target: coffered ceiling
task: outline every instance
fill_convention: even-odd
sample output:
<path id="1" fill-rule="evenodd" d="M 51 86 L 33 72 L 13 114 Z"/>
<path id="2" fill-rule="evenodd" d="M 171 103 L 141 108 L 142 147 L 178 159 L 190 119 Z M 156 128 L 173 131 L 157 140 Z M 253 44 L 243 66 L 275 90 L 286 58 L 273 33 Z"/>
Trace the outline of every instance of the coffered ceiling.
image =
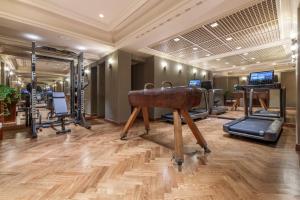
<path id="1" fill-rule="evenodd" d="M 269 61 L 284 60 L 290 62 L 291 52 L 288 47 L 290 41 L 281 39 L 278 13 L 279 5 L 279 1 L 273 0 L 257 1 L 246 7 L 240 9 L 225 16 L 212 20 L 205 24 L 201 24 L 189 30 L 173 36 L 149 46 L 150 49 L 162 54 L 181 59 L 187 60 L 201 67 L 215 71 L 233 70 L 240 66 L 248 66 L 253 64 L 258 65 Z"/>

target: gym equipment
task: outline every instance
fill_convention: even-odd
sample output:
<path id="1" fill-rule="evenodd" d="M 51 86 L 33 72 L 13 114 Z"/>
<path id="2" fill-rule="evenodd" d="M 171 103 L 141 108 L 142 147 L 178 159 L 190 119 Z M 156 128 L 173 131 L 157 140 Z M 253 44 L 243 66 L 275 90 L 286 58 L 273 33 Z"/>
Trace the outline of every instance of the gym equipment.
<path id="1" fill-rule="evenodd" d="M 71 132 L 71 130 L 65 128 L 65 119 L 68 115 L 67 105 L 66 103 L 65 94 L 62 92 L 53 92 L 52 98 L 54 111 L 54 116 L 57 117 L 59 122 L 60 122 L 61 126 L 61 130 L 57 130 L 58 135 L 59 134 L 62 133 Z"/>
<path id="2" fill-rule="evenodd" d="M 265 78 L 264 73 L 266 72 L 262 72 L 259 76 L 261 80 L 259 81 L 251 82 L 255 78 L 250 78 L 249 84 L 250 83 L 253 85 L 240 85 L 236 86 L 236 90 L 242 90 L 244 98 L 244 111 L 245 115 L 244 117 L 230 122 L 223 125 L 223 130 L 230 134 L 242 136 L 267 141 L 273 142 L 277 141 L 280 135 L 284 121 L 284 115 L 285 111 L 281 109 L 285 109 L 283 100 L 283 95 L 285 88 L 282 88 L 280 83 L 275 83 L 274 80 L 270 80 L 268 74 Z M 250 103 L 253 96 L 253 91 L 265 90 L 267 89 L 275 89 L 280 90 L 280 118 L 276 118 L 264 116 L 265 117 L 258 116 L 254 116 L 248 109 L 249 107 L 247 99 L 247 92 L 250 92 L 250 96 L 249 99 Z M 274 73 L 273 71 L 270 72 Z"/>
<path id="3" fill-rule="evenodd" d="M 212 85 L 212 81 L 204 81 L 201 83 L 201 87 L 204 88 L 208 91 L 208 94 L 209 114 L 216 115 L 218 115 L 226 113 L 227 109 L 228 108 L 224 106 L 224 93 L 223 89 L 213 89 Z"/>
<path id="4" fill-rule="evenodd" d="M 205 108 L 201 108 L 200 105 L 196 107 L 190 109 L 188 112 L 190 116 L 193 120 L 204 119 L 209 115 L 208 103 L 207 96 L 207 90 L 203 88 L 201 88 L 201 81 L 199 80 L 190 80 L 188 87 L 195 87 L 201 90 L 202 94 L 202 97 L 200 98 L 204 98 L 205 104 Z M 173 122 L 173 113 L 168 113 L 163 115 L 162 114 L 161 119 L 164 121 L 169 122 Z M 183 123 L 186 123 L 185 119 L 181 116 L 181 119 Z"/>
<path id="5" fill-rule="evenodd" d="M 198 88 L 186 87 L 161 87 L 163 88 L 143 89 L 145 90 L 130 91 L 128 95 L 129 102 L 134 109 L 127 122 L 121 134 L 121 139 L 126 139 L 128 131 L 133 124 L 140 110 L 142 110 L 145 128 L 148 134 L 149 128 L 149 122 L 148 107 L 156 107 L 169 108 L 173 110 L 174 124 L 174 130 L 175 152 L 174 156 L 180 170 L 182 164 L 184 160 L 183 152 L 183 148 L 182 127 L 180 115 L 184 117 L 189 127 L 194 135 L 196 139 L 198 144 L 204 149 L 206 153 L 209 153 L 210 151 L 204 138 L 191 118 L 188 112 L 189 109 L 198 105 L 201 103 L 201 99 L 202 93 Z"/>
<path id="6" fill-rule="evenodd" d="M 70 73 L 71 81 L 70 85 L 71 97 L 70 106 L 71 114 L 70 112 L 71 117 L 75 119 L 73 122 L 82 126 L 86 128 L 90 128 L 90 125 L 86 122 L 85 118 L 84 109 L 84 89 L 89 83 L 85 83 L 84 72 L 83 59 L 83 55 L 82 51 L 79 55 L 73 52 L 64 50 L 58 50 L 54 48 L 48 47 L 43 46 L 36 48 L 36 43 L 32 42 L 31 67 L 32 74 L 31 81 L 31 87 L 30 104 L 29 113 L 31 125 L 31 129 L 32 137 L 35 138 L 37 137 L 37 130 L 42 127 L 47 127 L 47 125 L 38 126 L 37 119 L 40 119 L 40 116 L 36 108 L 37 97 L 36 92 L 37 86 L 36 69 L 36 65 L 37 59 L 42 59 L 51 60 L 70 63 Z M 77 59 L 77 69 L 75 66 L 75 59 Z M 39 50 L 39 55 L 36 54 L 36 50 Z M 66 58 L 60 58 L 64 56 Z"/>
<path id="7" fill-rule="evenodd" d="M 269 111 L 267 107 L 268 106 L 261 106 L 264 108 L 253 112 L 253 99 L 254 98 L 250 97 L 249 107 L 249 111 L 251 115 L 256 116 L 265 117 L 278 118 L 283 117 L 285 121 L 286 115 L 285 117 L 286 97 L 286 92 L 285 88 L 282 88 L 278 91 L 280 91 L 280 106 L 283 108 L 280 108 L 280 111 Z M 272 83 L 272 80 L 275 79 L 274 72 L 275 71 L 266 71 L 262 72 L 258 72 L 250 73 L 250 79 L 249 83 L 252 84 L 267 84 Z M 261 101 L 260 99 L 261 104 L 265 104 Z"/>

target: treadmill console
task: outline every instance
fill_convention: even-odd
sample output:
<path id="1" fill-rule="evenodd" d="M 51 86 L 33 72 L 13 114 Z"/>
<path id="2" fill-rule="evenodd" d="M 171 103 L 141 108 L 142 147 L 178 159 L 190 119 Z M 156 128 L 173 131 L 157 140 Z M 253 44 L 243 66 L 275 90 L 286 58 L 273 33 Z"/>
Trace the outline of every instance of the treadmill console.
<path id="1" fill-rule="evenodd" d="M 261 85 L 270 84 L 274 84 L 275 80 L 274 73 L 274 71 L 263 71 L 261 72 L 254 72 L 250 74 L 249 81 L 249 85 Z"/>

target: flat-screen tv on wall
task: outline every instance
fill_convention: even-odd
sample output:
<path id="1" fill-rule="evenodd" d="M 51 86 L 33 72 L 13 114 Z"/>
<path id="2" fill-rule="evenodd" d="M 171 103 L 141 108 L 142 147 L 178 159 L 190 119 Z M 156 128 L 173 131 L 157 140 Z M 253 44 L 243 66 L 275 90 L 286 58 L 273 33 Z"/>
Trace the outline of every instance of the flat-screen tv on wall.
<path id="1" fill-rule="evenodd" d="M 190 80 L 189 83 L 189 87 L 201 87 L 201 80 L 197 80 L 199 79 L 195 80 L 197 79 L 193 80 Z"/>
<path id="2" fill-rule="evenodd" d="M 254 72 L 250 73 L 250 77 L 249 82 L 251 84 L 257 85 L 258 84 L 269 84 L 274 83 L 274 71 L 263 71 L 261 72 Z"/>

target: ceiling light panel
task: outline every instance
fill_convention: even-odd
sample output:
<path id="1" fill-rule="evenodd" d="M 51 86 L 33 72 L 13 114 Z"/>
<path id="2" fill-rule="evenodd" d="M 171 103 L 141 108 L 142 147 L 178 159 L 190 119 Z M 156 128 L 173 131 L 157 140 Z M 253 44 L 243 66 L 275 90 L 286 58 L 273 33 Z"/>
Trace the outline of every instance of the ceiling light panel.
<path id="1" fill-rule="evenodd" d="M 170 55 L 177 57 L 182 58 L 197 59 L 205 57 L 208 53 L 208 52 L 203 50 L 195 46 L 191 46 L 193 47 L 190 47 L 183 49 L 170 53 Z M 198 48 L 197 50 L 194 50 L 194 48 Z"/>
<path id="2" fill-rule="evenodd" d="M 217 46 L 212 48 L 206 49 L 209 51 L 213 54 L 216 54 L 214 55 L 225 53 L 230 51 L 232 50 L 228 47 L 224 45 L 220 45 L 222 46 Z"/>
<path id="3" fill-rule="evenodd" d="M 218 47 L 223 45 L 223 44 L 220 40 L 216 39 L 212 40 L 210 40 L 206 42 L 198 44 L 199 46 L 205 49 L 213 48 Z"/>
<path id="4" fill-rule="evenodd" d="M 241 57 L 237 55 L 233 56 L 230 56 L 222 58 L 220 61 L 217 61 L 216 59 L 209 61 L 208 60 L 208 65 L 215 66 L 217 68 L 225 68 L 232 67 L 233 65 L 237 66 L 241 65 L 240 60 L 241 62 Z M 245 60 L 246 61 L 242 64 L 245 65 L 249 64 L 251 63 Z M 227 63 L 229 64 L 224 64 Z"/>
<path id="5" fill-rule="evenodd" d="M 286 54 L 284 49 L 283 46 L 275 46 L 277 47 L 266 48 L 268 49 L 263 49 L 251 52 L 248 53 L 247 57 L 251 58 L 255 58 L 255 60 L 251 60 L 253 64 L 254 63 L 257 62 L 258 59 L 261 62 L 273 61 L 275 60 L 288 59 L 290 55 L 288 55 Z"/>
<path id="6" fill-rule="evenodd" d="M 276 4 L 275 0 L 266 0 L 258 3 L 245 9 L 243 9 L 237 12 L 225 17 L 218 20 L 218 22 L 219 26 L 212 28 L 209 23 L 204 26 L 210 31 L 213 32 L 216 36 L 221 37 L 226 36 L 224 35 L 229 35 L 238 31 L 250 28 L 267 22 L 276 20 L 276 22 L 278 18 L 277 13 Z"/>
<path id="7" fill-rule="evenodd" d="M 169 53 L 182 49 L 193 46 L 193 44 L 187 41 L 182 39 L 176 42 L 174 39 L 170 39 L 170 40 L 165 41 L 154 45 L 149 47 L 155 50 L 160 51 L 165 53 Z"/>
<path id="8" fill-rule="evenodd" d="M 277 13 L 276 0 L 261 0 L 257 1 L 253 1 L 253 3 L 247 7 L 236 11 L 231 14 L 216 20 L 210 22 L 206 24 L 199 24 L 198 27 L 172 37 L 165 41 L 160 42 L 155 45 L 150 46 L 152 49 L 182 58 L 192 60 L 194 59 L 205 58 L 207 54 L 216 55 L 234 51 L 236 51 L 236 47 L 240 47 L 244 49 L 269 43 L 275 42 L 280 40 L 279 26 Z M 232 65 L 241 65 L 241 59 L 244 60 L 242 55 L 238 55 L 234 61 L 227 61 Z M 243 66 L 249 62 L 255 62 L 251 60 L 243 62 Z M 248 55 L 246 58 L 257 57 L 256 55 Z M 210 26 L 217 21 L 218 26 Z M 175 42 L 174 38 L 180 38 L 180 41 Z M 197 51 L 191 48 L 197 46 Z M 257 58 L 261 61 L 264 59 Z M 226 38 L 234 38 L 231 40 Z"/>
<path id="9" fill-rule="evenodd" d="M 182 37 L 196 44 L 200 44 L 204 42 L 208 42 L 207 41 L 215 39 L 216 38 L 212 35 L 206 30 L 202 27 L 198 28 L 194 30 L 189 32 L 182 35 Z"/>

